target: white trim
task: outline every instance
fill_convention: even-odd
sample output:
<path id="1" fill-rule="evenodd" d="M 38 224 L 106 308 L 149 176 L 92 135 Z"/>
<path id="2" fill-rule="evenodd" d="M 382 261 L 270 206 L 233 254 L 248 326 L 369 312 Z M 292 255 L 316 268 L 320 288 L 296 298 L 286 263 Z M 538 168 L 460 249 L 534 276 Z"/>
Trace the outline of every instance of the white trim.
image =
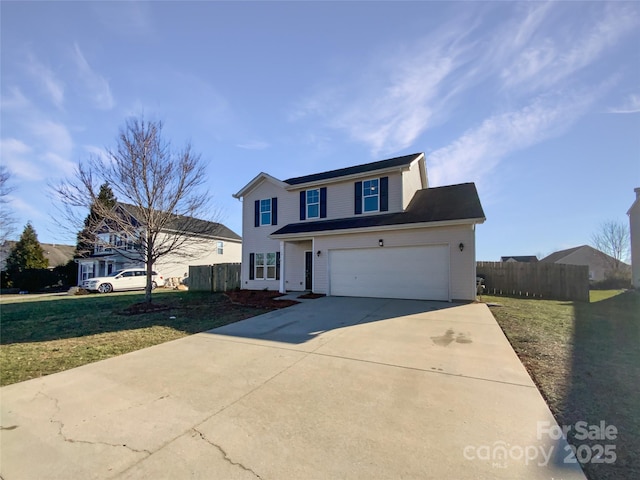
<path id="1" fill-rule="evenodd" d="M 402 224 L 378 226 L 354 228 L 346 229 L 328 230 L 313 232 L 304 232 L 288 234 L 273 234 L 269 235 L 270 238 L 287 240 L 321 236 L 343 235 L 347 234 L 366 233 L 372 233 L 380 231 L 401 230 L 427 228 L 445 227 L 450 226 L 468 225 L 472 227 L 476 224 L 484 223 L 486 219 L 484 217 L 480 218 L 431 222 L 410 223 Z"/>
<path id="2" fill-rule="evenodd" d="M 286 293 L 285 270 L 285 241 L 281 239 L 280 244 L 280 268 L 279 293 Z"/>

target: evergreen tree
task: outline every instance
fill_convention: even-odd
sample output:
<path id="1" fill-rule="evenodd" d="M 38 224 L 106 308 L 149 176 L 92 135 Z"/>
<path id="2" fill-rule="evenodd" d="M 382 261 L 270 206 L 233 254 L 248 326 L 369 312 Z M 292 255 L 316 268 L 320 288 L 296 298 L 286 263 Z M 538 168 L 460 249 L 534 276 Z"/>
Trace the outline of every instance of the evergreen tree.
<path id="1" fill-rule="evenodd" d="M 8 273 L 12 277 L 28 269 L 39 269 L 48 267 L 48 260 L 45 258 L 43 249 L 38 240 L 36 232 L 31 223 L 27 223 L 20 238 L 11 251 L 7 259 L 6 266 Z"/>
<path id="2" fill-rule="evenodd" d="M 116 205 L 117 200 L 108 182 L 104 182 L 101 186 L 95 201 L 90 208 L 90 212 L 87 216 L 84 222 L 84 228 L 78 233 L 77 237 L 76 256 L 83 257 L 90 255 L 93 250 L 95 242 L 95 237 L 94 233 L 96 228 L 103 219 L 96 207 L 97 203 L 108 209 L 112 209 Z"/>

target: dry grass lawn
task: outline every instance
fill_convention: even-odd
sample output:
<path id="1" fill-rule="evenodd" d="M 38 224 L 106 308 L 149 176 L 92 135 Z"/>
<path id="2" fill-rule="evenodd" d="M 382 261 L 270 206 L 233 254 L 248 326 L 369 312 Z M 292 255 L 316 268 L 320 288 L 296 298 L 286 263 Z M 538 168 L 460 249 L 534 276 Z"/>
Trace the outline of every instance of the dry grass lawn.
<path id="1" fill-rule="evenodd" d="M 597 452 L 596 444 L 614 443 L 617 460 L 612 464 L 588 462 L 582 466 L 590 480 L 640 479 L 640 369 L 640 292 L 604 291 L 592 291 L 591 303 L 519 299 L 501 297 L 483 296 L 483 301 L 501 304 L 490 308 L 521 360 L 538 386 L 559 424 L 574 426 L 581 420 L 590 425 L 598 425 L 602 421 L 617 428 L 619 433 L 615 441 L 588 441 L 577 439 L 570 432 L 568 441 L 577 447 L 587 443 L 591 452 Z"/>

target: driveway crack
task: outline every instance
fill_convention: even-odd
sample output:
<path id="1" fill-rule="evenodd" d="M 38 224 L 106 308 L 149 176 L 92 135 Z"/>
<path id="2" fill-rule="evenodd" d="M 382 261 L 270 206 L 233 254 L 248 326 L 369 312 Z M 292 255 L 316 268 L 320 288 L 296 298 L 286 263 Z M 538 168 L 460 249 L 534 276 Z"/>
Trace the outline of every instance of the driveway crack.
<path id="1" fill-rule="evenodd" d="M 55 418 L 60 412 L 60 408 L 58 399 L 43 392 L 38 392 L 38 394 L 50 400 L 54 403 L 55 411 L 49 419 L 49 422 L 58 426 L 58 435 L 62 438 L 64 442 L 73 443 L 95 445 L 102 445 L 117 448 L 124 448 L 134 453 L 142 453 L 148 456 L 152 454 L 149 450 L 141 449 L 136 449 L 126 444 L 116 444 L 105 442 L 74 439 L 67 436 L 63 430 L 65 426 L 64 422 Z"/>
<path id="2" fill-rule="evenodd" d="M 263 478 L 250 468 L 247 467 L 241 463 L 233 461 L 222 447 L 208 439 L 204 433 L 193 427 L 193 431 L 203 440 L 218 450 L 222 455 L 224 460 L 230 464 L 239 467 L 244 470 L 251 473 L 258 479 L 262 479 Z"/>

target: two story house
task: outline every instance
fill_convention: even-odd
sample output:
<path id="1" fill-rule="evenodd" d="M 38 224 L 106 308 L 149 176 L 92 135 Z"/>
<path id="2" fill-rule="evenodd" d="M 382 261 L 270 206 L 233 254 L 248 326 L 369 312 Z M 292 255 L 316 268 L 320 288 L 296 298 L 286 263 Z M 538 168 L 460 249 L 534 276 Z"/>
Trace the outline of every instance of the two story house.
<path id="1" fill-rule="evenodd" d="M 246 289 L 268 289 L 282 292 L 307 290 L 326 295 L 437 300 L 473 300 L 476 296 L 475 226 L 486 220 L 474 183 L 469 183 L 433 188 L 428 187 L 424 153 L 410 155 L 289 179 L 283 181 L 262 172 L 233 196 L 243 201 L 242 285 Z"/>
<path id="2" fill-rule="evenodd" d="M 188 274 L 189 265 L 208 265 L 224 263 L 240 263 L 242 238 L 223 224 L 187 217 L 176 216 L 172 224 L 168 224 L 166 230 L 160 233 L 169 236 L 173 235 L 176 229 L 183 231 L 192 237 L 180 251 L 174 251 L 160 258 L 154 268 L 166 278 L 182 278 Z M 95 236 L 96 240 L 93 251 L 89 256 L 75 259 L 78 264 L 78 285 L 90 278 L 109 275 L 121 269 L 129 268 L 144 267 L 143 259 L 139 252 L 140 244 L 138 239 L 141 234 L 136 230 L 136 225 L 143 226 L 137 219 L 137 207 L 119 202 L 117 206 L 129 219 L 132 228 L 125 232 L 112 228 L 104 221 Z M 140 233 L 145 230 L 140 228 Z"/>

